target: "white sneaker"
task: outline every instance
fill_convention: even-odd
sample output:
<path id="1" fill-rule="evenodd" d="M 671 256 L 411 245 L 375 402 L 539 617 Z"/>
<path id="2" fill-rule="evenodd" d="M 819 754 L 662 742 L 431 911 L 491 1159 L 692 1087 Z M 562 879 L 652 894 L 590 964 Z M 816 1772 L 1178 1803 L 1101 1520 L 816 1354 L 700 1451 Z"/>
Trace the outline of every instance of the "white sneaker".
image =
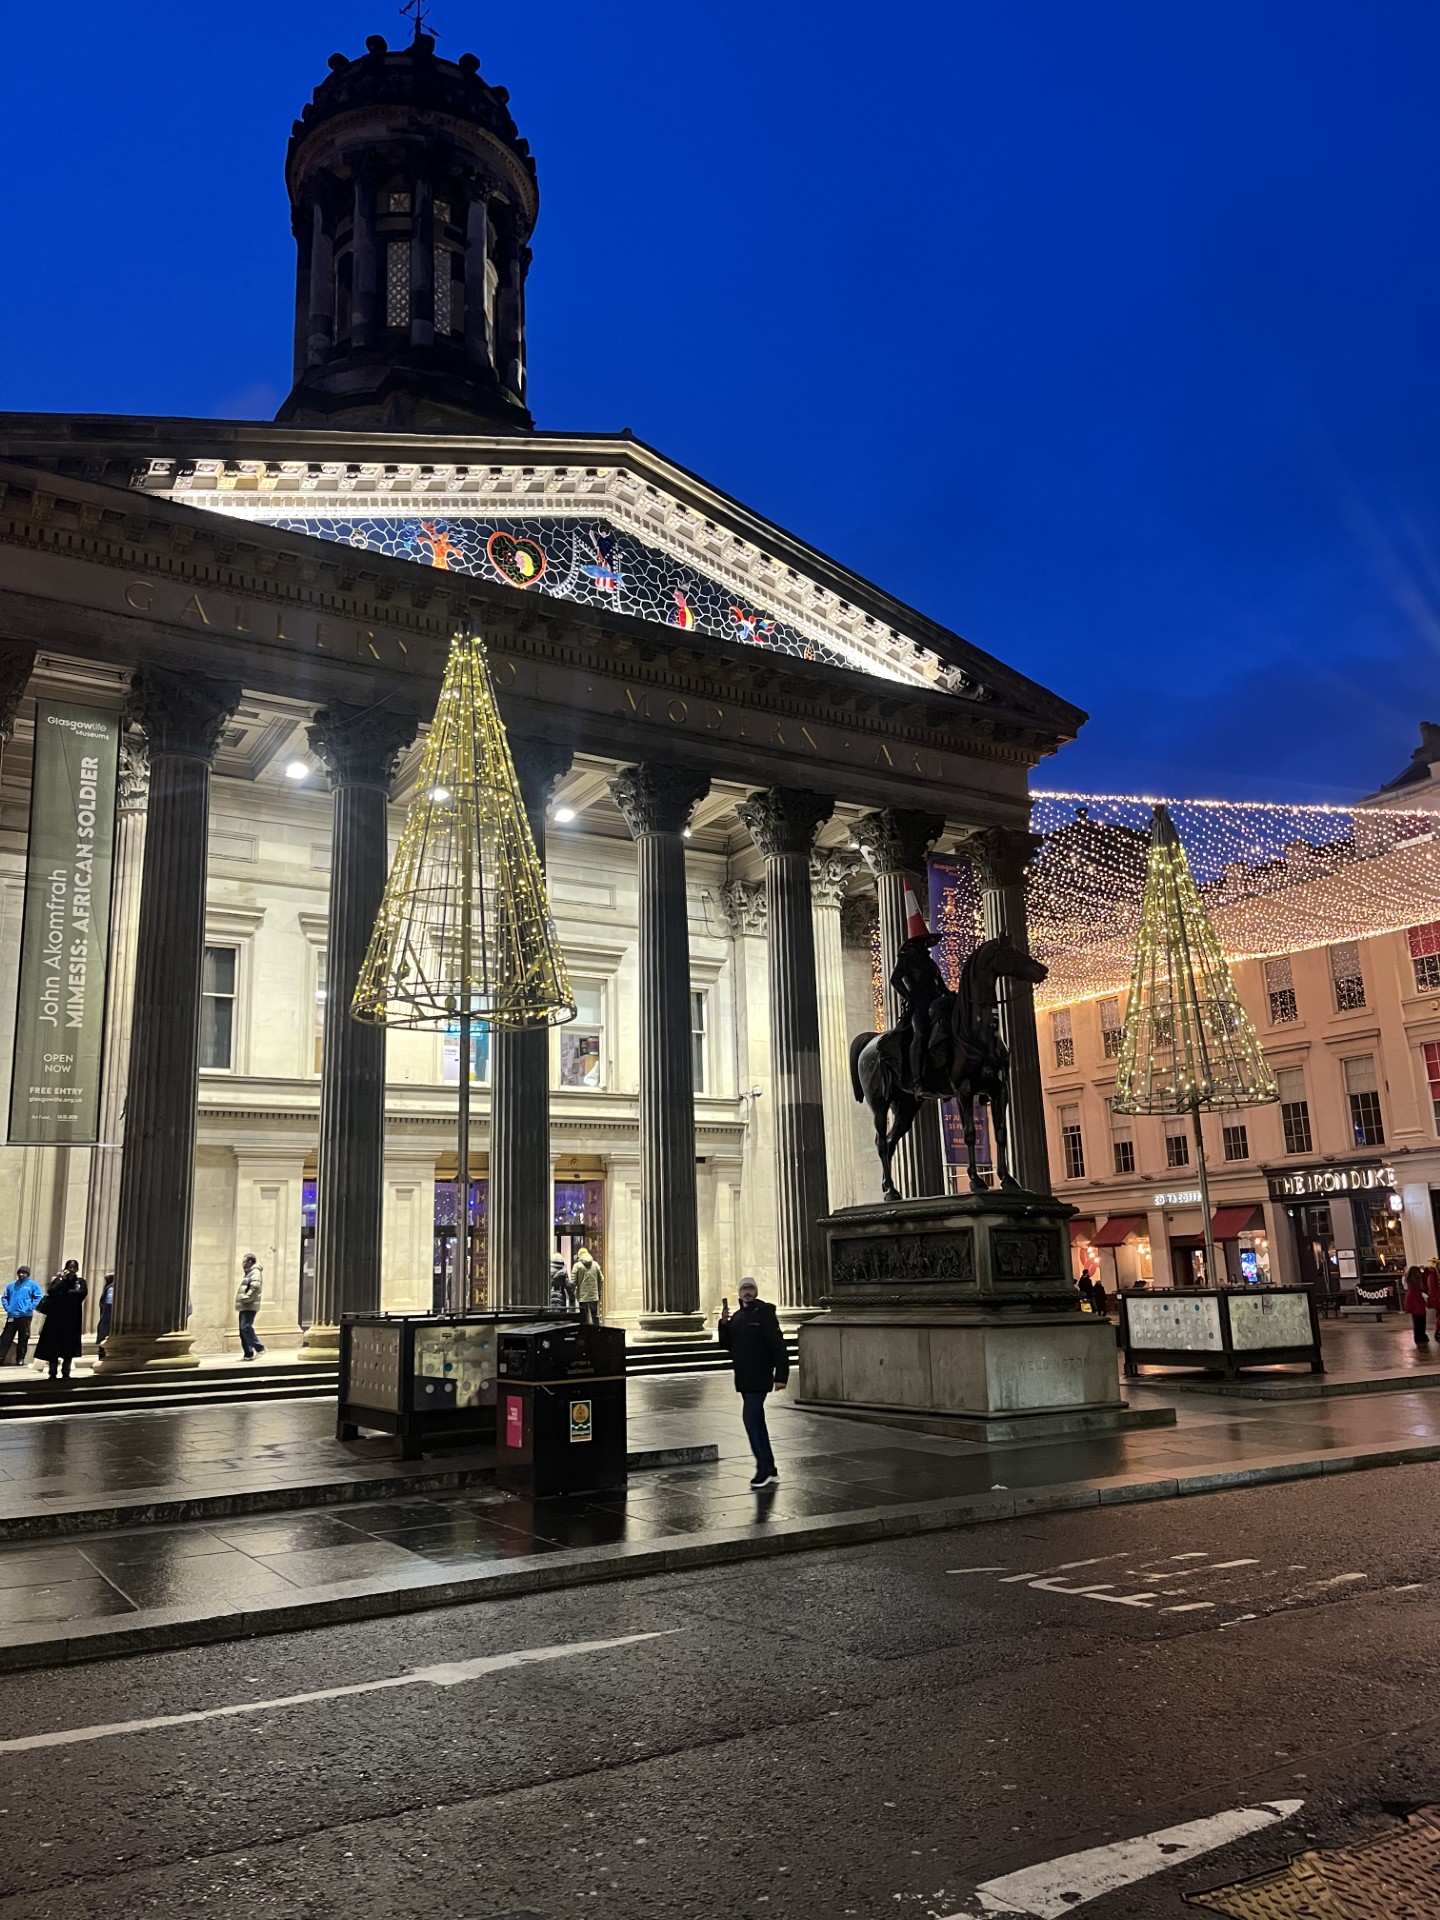
<path id="1" fill-rule="evenodd" d="M 767 1474 L 757 1473 L 750 1483 L 752 1489 L 760 1489 L 778 1483 L 779 1476 L 777 1471 L 773 1470 Z"/>

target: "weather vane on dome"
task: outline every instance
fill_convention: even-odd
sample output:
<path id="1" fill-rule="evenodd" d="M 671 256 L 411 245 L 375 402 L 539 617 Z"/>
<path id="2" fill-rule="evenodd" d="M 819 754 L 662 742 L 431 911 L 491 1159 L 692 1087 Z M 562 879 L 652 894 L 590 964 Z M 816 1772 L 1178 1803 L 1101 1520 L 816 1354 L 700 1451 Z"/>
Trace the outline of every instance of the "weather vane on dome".
<path id="1" fill-rule="evenodd" d="M 426 30 L 434 37 L 434 29 L 427 26 L 427 0 L 406 0 L 399 10 L 403 16 L 414 20 L 414 37 L 417 41 Z"/>

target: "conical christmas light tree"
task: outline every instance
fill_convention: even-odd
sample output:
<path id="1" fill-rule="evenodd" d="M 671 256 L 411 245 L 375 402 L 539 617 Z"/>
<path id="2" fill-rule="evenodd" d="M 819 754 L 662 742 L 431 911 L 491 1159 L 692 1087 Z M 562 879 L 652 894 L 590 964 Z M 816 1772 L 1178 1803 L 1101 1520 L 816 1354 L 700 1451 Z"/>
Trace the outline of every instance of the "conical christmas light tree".
<path id="1" fill-rule="evenodd" d="M 1168 811 L 1162 804 L 1153 815 L 1139 939 L 1117 1068 L 1113 1111 L 1132 1114 L 1188 1114 L 1192 1119 L 1204 1221 L 1207 1281 L 1214 1286 L 1218 1279 L 1201 1112 L 1208 1109 L 1234 1109 L 1276 1101 L 1279 1092 L 1250 1019 L 1243 1006 Z"/>
<path id="2" fill-rule="evenodd" d="M 418 782 L 352 1001 L 351 1017 L 387 1026 L 458 1028 L 460 1043 L 455 1303 L 463 1308 L 468 1296 L 469 1220 L 469 1104 L 474 1025 L 512 1029 L 561 1024 L 577 1011 L 550 912 L 545 883 L 479 638 L 456 633 L 434 719 L 426 740 Z"/>

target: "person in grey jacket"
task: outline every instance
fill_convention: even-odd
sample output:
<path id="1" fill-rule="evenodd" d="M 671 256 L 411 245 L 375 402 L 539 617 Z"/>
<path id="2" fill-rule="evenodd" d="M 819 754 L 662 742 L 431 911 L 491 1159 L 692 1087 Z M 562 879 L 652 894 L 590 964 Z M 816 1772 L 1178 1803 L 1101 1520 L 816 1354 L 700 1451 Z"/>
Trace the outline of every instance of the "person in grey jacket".
<path id="1" fill-rule="evenodd" d="M 603 1279 L 602 1269 L 586 1247 L 582 1245 L 576 1250 L 571 1271 L 571 1280 L 582 1323 L 599 1326 Z"/>
<path id="2" fill-rule="evenodd" d="M 239 1334 L 245 1360 L 250 1361 L 266 1350 L 255 1333 L 255 1318 L 263 1297 L 263 1269 L 254 1253 L 248 1253 L 242 1261 L 242 1272 L 234 1302 L 238 1315 Z"/>

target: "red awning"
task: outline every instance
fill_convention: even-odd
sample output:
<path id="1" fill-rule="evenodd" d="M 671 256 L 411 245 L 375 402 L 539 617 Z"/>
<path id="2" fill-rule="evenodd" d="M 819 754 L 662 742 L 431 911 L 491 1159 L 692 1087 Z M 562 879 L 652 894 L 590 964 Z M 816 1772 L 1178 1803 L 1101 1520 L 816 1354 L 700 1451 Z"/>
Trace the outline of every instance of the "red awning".
<path id="1" fill-rule="evenodd" d="M 1147 1227 L 1147 1219 L 1145 1215 L 1133 1216 L 1111 1216 L 1094 1236 L 1093 1244 L 1097 1246 L 1118 1246 L 1133 1232 L 1140 1232 Z"/>
<path id="2" fill-rule="evenodd" d="M 1078 1217 L 1072 1219 L 1069 1224 L 1069 1235 L 1072 1243 L 1078 1240 L 1087 1240 L 1092 1238 L 1095 1221 L 1093 1217 Z"/>
<path id="3" fill-rule="evenodd" d="M 1214 1214 L 1212 1220 L 1212 1231 L 1215 1241 L 1235 1240 L 1239 1233 L 1250 1230 L 1260 1209 L 1253 1204 L 1220 1208 Z"/>

